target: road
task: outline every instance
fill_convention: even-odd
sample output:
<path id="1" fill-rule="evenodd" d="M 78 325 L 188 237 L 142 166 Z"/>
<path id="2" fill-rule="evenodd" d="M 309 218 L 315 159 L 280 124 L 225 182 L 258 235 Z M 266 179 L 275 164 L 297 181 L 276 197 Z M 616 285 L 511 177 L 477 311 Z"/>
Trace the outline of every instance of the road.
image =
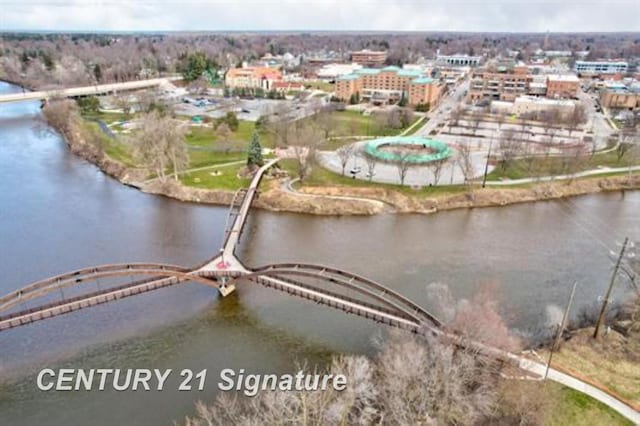
<path id="1" fill-rule="evenodd" d="M 428 137 L 431 131 L 437 129 L 439 124 L 447 121 L 450 111 L 456 107 L 462 102 L 465 93 L 469 87 L 469 79 L 465 78 L 462 82 L 457 85 L 435 109 L 428 113 L 428 122 L 414 134 L 421 136 Z"/>
<path id="2" fill-rule="evenodd" d="M 45 100 L 58 97 L 70 97 L 90 95 L 99 95 L 119 91 L 140 89 L 145 88 L 159 86 L 168 82 L 181 79 L 181 77 L 170 77 L 168 78 L 160 78 L 119 83 L 106 84 L 42 91 L 37 91 L 0 95 L 0 103 L 39 100 Z"/>

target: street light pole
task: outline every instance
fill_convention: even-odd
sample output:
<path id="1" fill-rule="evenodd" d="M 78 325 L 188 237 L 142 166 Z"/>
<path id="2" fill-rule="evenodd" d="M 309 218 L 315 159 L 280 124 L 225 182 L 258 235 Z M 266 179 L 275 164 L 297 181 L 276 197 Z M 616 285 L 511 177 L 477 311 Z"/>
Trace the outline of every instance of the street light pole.
<path id="1" fill-rule="evenodd" d="M 486 160 L 483 177 L 482 188 L 485 188 L 488 171 L 489 160 L 490 158 L 493 140 L 493 133 L 492 131 L 492 136 L 490 142 L 489 149 L 487 155 Z"/>
<path id="2" fill-rule="evenodd" d="M 615 265 L 606 294 L 601 307 L 596 325 L 593 337 L 596 338 L 598 337 L 600 329 L 603 323 L 606 310 L 610 297 L 615 280 L 617 274 L 620 267 L 620 264 L 624 255 L 625 250 L 628 243 L 628 237 L 626 237 L 623 244 Z"/>
<path id="3" fill-rule="evenodd" d="M 577 284 L 577 281 L 573 283 L 572 290 L 561 322 L 556 331 L 556 336 L 550 350 L 549 358 L 546 367 L 544 379 L 546 380 L 549 372 L 554 351 L 558 349 L 562 334 L 564 330 L 570 309 L 574 296 Z"/>

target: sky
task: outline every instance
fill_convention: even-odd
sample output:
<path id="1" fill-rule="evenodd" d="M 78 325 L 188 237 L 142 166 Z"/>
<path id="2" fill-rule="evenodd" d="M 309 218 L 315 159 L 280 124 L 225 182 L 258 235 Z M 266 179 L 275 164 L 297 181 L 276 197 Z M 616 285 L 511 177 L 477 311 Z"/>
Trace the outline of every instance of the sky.
<path id="1" fill-rule="evenodd" d="M 589 32 L 640 31 L 640 0 L 366 0 L 156 0 L 0 0 L 0 30 L 111 31 L 246 31 L 273 30 L 380 31 L 485 31 L 508 32 Z"/>

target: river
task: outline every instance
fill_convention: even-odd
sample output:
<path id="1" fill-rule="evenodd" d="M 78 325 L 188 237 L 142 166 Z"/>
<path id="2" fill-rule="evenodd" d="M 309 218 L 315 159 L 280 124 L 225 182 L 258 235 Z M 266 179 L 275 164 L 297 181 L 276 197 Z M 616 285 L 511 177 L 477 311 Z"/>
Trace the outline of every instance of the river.
<path id="1" fill-rule="evenodd" d="M 251 372 L 280 373 L 294 371 L 298 362 L 321 366 L 335 353 L 375 353 L 375 340 L 387 332 L 385 327 L 261 287 L 242 285 L 234 295 L 220 300 L 214 290 L 197 284 L 185 284 L 81 311 L 0 333 L 0 424 L 97 425 L 127 424 L 162 425 L 193 413 L 195 400 L 212 400 L 221 368 L 243 368 Z M 253 211 L 238 253 L 250 266 L 291 260 L 328 264 L 359 273 L 391 286 L 429 309 L 438 309 L 427 294 L 426 286 L 434 281 L 449 286 L 456 299 L 469 298 L 481 283 L 493 282 L 499 290 L 501 311 L 515 330 L 523 333 L 547 323 L 563 307 L 573 280 L 579 281 L 575 307 L 593 303 L 603 293 L 611 270 L 610 250 L 616 250 L 626 234 L 637 241 L 640 233 L 640 192 L 592 195 L 563 201 L 439 213 L 434 215 L 382 215 L 371 217 L 321 217 Z M 32 281 L 85 266 L 128 261 L 154 261 L 185 265 L 196 264 L 218 251 L 222 238 L 227 208 L 183 203 L 142 193 L 105 176 L 97 168 L 70 154 L 60 137 L 37 126 L 39 103 L 0 104 L 0 294 L 4 294 Z M 39 392 L 35 385 L 35 375 L 43 368 L 160 368 L 208 370 L 207 387 L 203 392 Z M 0 94 L 21 90 L 0 82 Z M 166 389 L 175 389 L 178 383 L 170 383 Z M 624 297 L 620 288 L 613 297 Z"/>

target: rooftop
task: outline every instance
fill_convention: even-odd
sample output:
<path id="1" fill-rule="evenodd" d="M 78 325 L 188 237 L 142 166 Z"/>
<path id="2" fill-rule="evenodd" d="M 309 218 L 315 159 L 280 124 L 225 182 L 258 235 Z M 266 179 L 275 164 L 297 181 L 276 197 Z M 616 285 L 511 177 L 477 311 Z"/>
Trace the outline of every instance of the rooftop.
<path id="1" fill-rule="evenodd" d="M 556 75 L 548 75 L 548 79 L 551 81 L 558 81 L 575 82 L 579 82 L 579 78 L 574 74 L 558 74 Z"/>
<path id="2" fill-rule="evenodd" d="M 412 79 L 412 83 L 417 84 L 429 84 L 434 82 L 435 81 L 433 78 L 425 77 L 420 77 L 413 80 Z"/>

